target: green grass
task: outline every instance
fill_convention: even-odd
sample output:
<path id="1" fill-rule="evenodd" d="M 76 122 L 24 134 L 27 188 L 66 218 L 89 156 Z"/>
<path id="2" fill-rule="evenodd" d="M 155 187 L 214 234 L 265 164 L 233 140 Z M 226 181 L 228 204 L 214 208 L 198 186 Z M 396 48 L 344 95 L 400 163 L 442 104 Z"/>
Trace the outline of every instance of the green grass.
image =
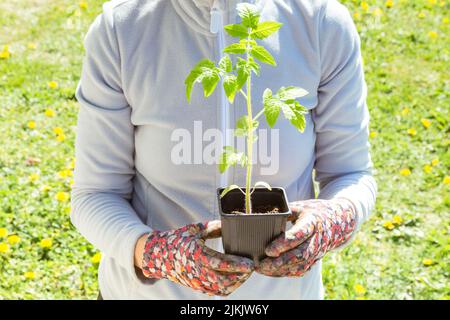
<path id="1" fill-rule="evenodd" d="M 450 199 L 450 184 L 444 184 L 444 178 L 450 175 L 449 99 L 449 23 L 449 1 L 394 1 L 393 8 L 387 9 L 384 1 L 368 1 L 369 9 L 365 12 L 360 1 L 343 1 L 352 13 L 359 12 L 355 20 L 361 36 L 369 94 L 368 102 L 371 112 L 372 152 L 379 189 L 378 201 L 370 221 L 365 224 L 352 245 L 325 258 L 324 279 L 328 299 L 449 299 Z M 9 251 L 0 253 L 0 299 L 40 299 L 63 298 L 93 299 L 97 295 L 95 249 L 85 241 L 71 225 L 69 219 L 69 201 L 58 201 L 55 197 L 58 192 L 70 192 L 70 177 L 61 177 L 56 173 L 70 167 L 74 150 L 74 129 L 78 107 L 73 95 L 80 74 L 83 52 L 82 41 L 87 28 L 101 9 L 102 0 L 90 0 L 87 9 L 81 9 L 78 1 L 58 0 L 20 0 L 0 3 L 0 52 L 4 45 L 9 45 L 10 58 L 0 60 L 0 138 L 2 142 L 0 157 L 0 236 L 4 227 L 10 235 L 18 235 L 21 242 L 9 245 L 7 237 L 0 237 L 0 251 L 8 244 Z M 57 142 L 54 127 L 62 128 L 66 140 Z M 41 239 L 53 239 L 52 248 L 41 248 Z M 402 221 L 389 230 L 386 223 L 393 220 L 400 217 Z M 434 159 L 440 162 L 425 173 L 424 167 Z M 55 111 L 55 117 L 47 117 L 44 111 L 49 108 Z M 430 120 L 432 124 L 426 129 L 421 122 L 422 118 Z M 25 272 L 34 271 L 35 279 L 26 279 Z M 406 177 L 400 174 L 401 169 L 409 169 L 412 173 Z M 52 90 L 48 85 L 49 81 L 57 81 L 58 87 Z M 35 129 L 28 128 L 28 121 L 36 121 Z M 374 14 L 376 7 L 383 11 L 379 17 Z M 418 132 L 412 136 L 407 133 L 408 128 Z M 39 180 L 29 179 L 37 172 Z M 40 159 L 38 163 L 30 163 L 29 159 Z M 35 43 L 36 49 L 27 47 L 31 43 Z M 48 186 L 49 191 L 42 191 L 42 186 Z M 431 259 L 429 266 L 424 259 Z"/>

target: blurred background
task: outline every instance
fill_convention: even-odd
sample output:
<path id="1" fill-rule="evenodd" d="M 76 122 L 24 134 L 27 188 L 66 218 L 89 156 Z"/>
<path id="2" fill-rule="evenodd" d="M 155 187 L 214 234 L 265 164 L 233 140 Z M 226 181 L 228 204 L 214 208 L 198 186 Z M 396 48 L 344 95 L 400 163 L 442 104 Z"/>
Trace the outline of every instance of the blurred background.
<path id="1" fill-rule="evenodd" d="M 449 133 L 450 91 L 449 81 L 450 67 L 449 0 L 443 0 L 347 0 L 341 2 L 348 7 L 360 32 L 369 93 L 368 102 L 371 113 L 371 144 L 379 190 L 378 202 L 370 221 L 365 224 L 352 245 L 340 252 L 326 256 L 323 273 L 327 299 L 450 299 L 450 293 L 450 192 L 450 137 Z M 90 24 L 101 11 L 102 0 L 9 0 L 0 3 L 0 299 L 94 299 L 97 295 L 96 271 L 101 255 L 79 235 L 69 221 L 70 193 L 74 164 L 74 131 L 78 108 L 74 93 L 80 74 L 83 55 L 83 38 Z"/>

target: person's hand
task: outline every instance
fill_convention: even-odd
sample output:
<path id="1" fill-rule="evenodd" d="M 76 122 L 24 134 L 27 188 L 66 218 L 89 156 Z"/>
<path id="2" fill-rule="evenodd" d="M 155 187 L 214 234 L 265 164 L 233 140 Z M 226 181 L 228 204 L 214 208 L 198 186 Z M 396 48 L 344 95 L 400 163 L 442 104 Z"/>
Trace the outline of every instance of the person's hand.
<path id="1" fill-rule="evenodd" d="M 227 255 L 213 250 L 205 245 L 205 239 L 220 237 L 221 231 L 221 221 L 212 221 L 205 223 L 191 224 L 175 230 L 161 232 L 157 231 L 152 232 L 146 240 L 143 252 L 142 266 L 143 274 L 149 278 L 164 278 L 210 295 L 226 296 L 230 294 L 246 281 L 254 269 L 252 260 L 232 255 Z"/>
<path id="2" fill-rule="evenodd" d="M 267 276 L 280 277 L 298 277 L 302 276 L 320 259 L 329 251 L 340 246 L 349 240 L 356 226 L 356 214 L 354 206 L 349 200 L 343 199 L 335 199 L 331 200 L 310 200 L 291 203 L 291 209 L 293 214 L 291 220 L 295 222 L 293 227 L 277 238 L 266 248 L 265 252 L 268 257 L 262 260 L 256 268 L 256 271 Z"/>

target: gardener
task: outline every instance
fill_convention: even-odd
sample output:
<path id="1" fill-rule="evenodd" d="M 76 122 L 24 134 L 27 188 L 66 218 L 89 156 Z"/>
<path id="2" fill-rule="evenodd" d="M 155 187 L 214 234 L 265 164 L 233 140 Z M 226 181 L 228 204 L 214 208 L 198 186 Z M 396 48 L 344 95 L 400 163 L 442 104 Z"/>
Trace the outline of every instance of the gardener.
<path id="1" fill-rule="evenodd" d="M 326 253 L 346 245 L 370 213 L 375 201 L 376 185 L 371 175 L 368 135 L 369 116 L 366 104 L 366 92 L 358 34 L 347 10 L 335 0 L 309 1 L 256 1 L 255 5 L 261 13 L 261 21 L 274 20 L 284 23 L 278 34 L 263 40 L 278 62 L 276 70 L 266 66 L 252 88 L 255 100 L 267 88 L 278 89 L 281 84 L 301 86 L 310 93 L 300 101 L 308 110 L 305 132 L 301 135 L 286 121 L 277 122 L 277 138 L 270 141 L 271 155 L 280 160 L 275 174 L 264 174 L 261 163 L 255 163 L 254 177 L 286 189 L 293 214 L 288 230 L 266 248 L 267 257 L 256 266 L 250 259 L 220 253 L 220 224 L 215 190 L 225 181 L 243 186 L 245 174 L 237 167 L 225 177 L 218 174 L 216 164 L 204 159 L 207 129 L 224 130 L 240 116 L 239 106 L 245 103 L 237 96 L 234 109 L 225 108 L 220 89 L 206 100 L 199 89 L 192 93 L 191 107 L 186 104 L 184 80 L 190 69 L 203 57 L 217 61 L 230 38 L 223 34 L 223 25 L 239 23 L 236 11 L 237 0 L 118 0 L 104 4 L 103 12 L 92 25 L 85 39 L 86 56 L 76 96 L 80 104 L 77 129 L 75 181 L 72 193 L 72 222 L 89 241 L 104 253 L 99 268 L 99 285 L 102 296 L 106 299 L 202 299 L 225 295 L 234 299 L 322 299 L 321 259 Z M 174 133 L 181 129 L 196 138 L 199 120 L 204 131 L 201 139 L 185 140 L 189 148 L 183 148 L 183 161 L 174 161 Z M 312 171 L 321 189 L 315 200 Z M 260 128 L 269 127 L 261 120 Z"/>

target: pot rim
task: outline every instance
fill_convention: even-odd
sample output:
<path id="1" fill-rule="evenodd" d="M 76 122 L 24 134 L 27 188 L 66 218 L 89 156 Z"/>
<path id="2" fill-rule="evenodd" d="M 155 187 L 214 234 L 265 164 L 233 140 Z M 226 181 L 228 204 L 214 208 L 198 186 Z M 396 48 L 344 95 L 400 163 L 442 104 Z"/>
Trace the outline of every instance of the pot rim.
<path id="1" fill-rule="evenodd" d="M 292 213 L 290 209 L 289 204 L 287 200 L 287 196 L 284 188 L 280 187 L 273 187 L 271 188 L 272 190 L 262 187 L 257 187 L 254 189 L 259 190 L 263 190 L 269 192 L 270 192 L 275 189 L 280 191 L 283 193 L 283 197 L 286 202 L 286 203 L 288 210 L 284 212 L 272 213 L 252 213 L 248 214 L 246 213 L 238 214 L 224 213 L 222 209 L 221 203 L 221 199 L 220 194 L 221 194 L 221 190 L 226 189 L 223 187 L 219 187 L 218 189 L 217 187 L 217 192 L 220 216 L 227 217 L 241 218 L 262 217 L 275 217 L 290 216 Z"/>

